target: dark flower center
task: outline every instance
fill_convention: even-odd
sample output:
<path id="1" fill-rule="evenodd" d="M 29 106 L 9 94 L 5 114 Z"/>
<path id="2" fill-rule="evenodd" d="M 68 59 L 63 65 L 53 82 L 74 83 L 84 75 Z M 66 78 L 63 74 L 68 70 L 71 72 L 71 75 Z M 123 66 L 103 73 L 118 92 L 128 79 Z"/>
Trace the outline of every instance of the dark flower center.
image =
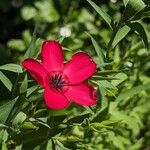
<path id="1" fill-rule="evenodd" d="M 51 87 L 57 90 L 62 90 L 62 89 L 65 85 L 65 83 L 66 85 L 65 80 L 61 74 L 54 74 L 50 76 L 49 79 L 49 83 L 50 87 Z"/>

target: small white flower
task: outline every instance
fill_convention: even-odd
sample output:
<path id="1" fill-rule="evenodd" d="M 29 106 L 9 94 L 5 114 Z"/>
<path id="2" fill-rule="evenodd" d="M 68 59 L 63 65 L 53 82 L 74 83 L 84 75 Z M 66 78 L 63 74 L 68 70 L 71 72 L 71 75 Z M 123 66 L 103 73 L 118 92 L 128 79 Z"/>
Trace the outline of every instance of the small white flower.
<path id="1" fill-rule="evenodd" d="M 70 37 L 71 36 L 71 32 L 70 28 L 66 27 L 61 27 L 59 31 L 59 34 L 64 37 Z"/>
<path id="2" fill-rule="evenodd" d="M 128 67 L 132 67 L 133 63 L 132 65 L 132 62 L 126 62 L 126 64 Z"/>
<path id="3" fill-rule="evenodd" d="M 118 1 L 116 0 L 109 0 L 113 3 L 116 3 Z"/>

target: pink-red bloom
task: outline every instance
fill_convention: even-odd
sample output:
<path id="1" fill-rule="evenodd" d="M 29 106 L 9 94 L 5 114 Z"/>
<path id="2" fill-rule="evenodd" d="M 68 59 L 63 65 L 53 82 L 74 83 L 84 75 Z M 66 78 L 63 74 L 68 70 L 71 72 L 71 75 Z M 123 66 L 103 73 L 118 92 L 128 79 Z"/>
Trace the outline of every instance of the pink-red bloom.
<path id="1" fill-rule="evenodd" d="M 94 61 L 85 53 L 81 52 L 79 52 L 73 55 L 71 60 L 66 63 L 64 63 L 64 59 L 63 52 L 61 46 L 58 42 L 54 41 L 45 41 L 42 46 L 41 58 L 41 62 L 38 62 L 38 61 L 31 58 L 26 59 L 22 63 L 23 67 L 27 69 L 27 70 L 31 75 L 44 89 L 44 97 L 46 106 L 51 109 L 61 109 L 65 108 L 69 106 L 71 101 L 84 106 L 90 106 L 96 104 L 96 91 L 93 86 L 90 85 L 84 82 L 88 78 L 93 75 L 96 70 L 96 65 Z"/>

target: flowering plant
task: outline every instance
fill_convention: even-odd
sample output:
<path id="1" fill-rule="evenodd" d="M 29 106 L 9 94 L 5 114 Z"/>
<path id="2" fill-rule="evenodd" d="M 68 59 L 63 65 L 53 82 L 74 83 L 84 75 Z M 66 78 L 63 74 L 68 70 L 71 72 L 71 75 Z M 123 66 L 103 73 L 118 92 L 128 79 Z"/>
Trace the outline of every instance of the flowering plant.
<path id="1" fill-rule="evenodd" d="M 150 40 L 149 13 L 150 5 L 148 0 L 125 0 L 121 1 L 117 0 L 104 1 L 88 0 L 84 1 L 36 0 L 32 1 L 14 0 L 10 1 L 6 0 L 0 0 L 1 25 L 0 48 L 0 150 L 127 150 L 140 150 L 138 149 L 148 150 L 150 143 L 149 112 L 150 108 L 149 101 L 150 80 L 149 76 L 150 65 L 149 48 Z"/>
<path id="2" fill-rule="evenodd" d="M 61 109 L 65 108 L 69 106 L 71 100 L 77 103 L 78 104 L 86 106 L 90 106 L 96 104 L 96 91 L 91 85 L 84 83 L 84 80 L 88 79 L 96 70 L 96 65 L 94 61 L 85 53 L 81 52 L 75 54 L 70 61 L 64 64 L 63 52 L 61 46 L 58 42 L 54 41 L 45 41 L 42 46 L 41 58 L 42 62 L 43 63 L 39 63 L 38 61 L 29 58 L 23 61 L 22 65 L 24 66 L 36 81 L 45 89 L 44 91 L 44 95 L 45 103 L 48 108 L 55 109 Z"/>

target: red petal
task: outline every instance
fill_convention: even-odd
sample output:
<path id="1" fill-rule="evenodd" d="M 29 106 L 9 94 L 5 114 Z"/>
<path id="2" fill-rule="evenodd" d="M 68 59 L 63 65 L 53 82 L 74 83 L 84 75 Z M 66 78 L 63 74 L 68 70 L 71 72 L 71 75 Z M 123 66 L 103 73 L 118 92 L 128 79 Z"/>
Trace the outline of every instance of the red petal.
<path id="1" fill-rule="evenodd" d="M 46 79 L 45 81 L 47 75 L 47 71 L 45 69 L 39 62 L 33 59 L 29 59 L 31 58 L 24 60 L 22 63 L 23 67 L 27 69 L 27 70 L 31 75 L 40 85 L 44 86 L 45 84 Z"/>
<path id="2" fill-rule="evenodd" d="M 45 41 L 42 46 L 41 59 L 44 66 L 48 71 L 62 71 L 63 67 L 63 60 L 64 62 L 63 52 L 61 46 L 58 42 L 54 41 Z"/>
<path id="3" fill-rule="evenodd" d="M 47 87 L 44 92 L 45 103 L 48 108 L 57 110 L 58 109 L 62 109 L 67 108 L 70 104 L 70 103 L 65 96 L 58 92 L 52 90 L 48 87 Z"/>
<path id="4" fill-rule="evenodd" d="M 97 95 L 96 91 L 92 86 L 85 83 L 80 83 L 82 84 L 71 86 L 69 86 L 68 90 L 63 94 L 69 99 L 70 99 L 76 103 L 82 105 L 86 106 L 90 106 L 96 104 L 96 101 Z"/>
<path id="5" fill-rule="evenodd" d="M 96 65 L 94 61 L 90 58 L 90 56 L 85 53 L 81 52 L 80 52 L 73 55 L 72 60 L 71 60 L 65 64 L 64 69 L 64 74 L 68 77 L 70 84 L 76 84 L 80 83 L 88 78 L 92 75 L 93 75 L 96 70 Z"/>

